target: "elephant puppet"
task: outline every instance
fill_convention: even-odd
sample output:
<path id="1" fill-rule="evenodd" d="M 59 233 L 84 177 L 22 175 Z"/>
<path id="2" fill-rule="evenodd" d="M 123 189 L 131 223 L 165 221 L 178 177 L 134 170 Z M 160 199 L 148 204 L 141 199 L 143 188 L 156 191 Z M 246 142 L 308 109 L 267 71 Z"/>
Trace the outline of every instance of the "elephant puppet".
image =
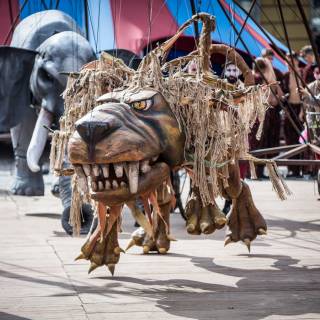
<path id="1" fill-rule="evenodd" d="M 31 196 L 44 195 L 44 184 L 39 161 L 44 149 L 48 135 L 48 130 L 44 126 L 50 127 L 53 123 L 58 124 L 59 119 L 63 113 L 64 105 L 62 95 L 67 83 L 67 73 L 80 71 L 81 66 L 95 59 L 95 55 L 88 41 L 83 37 L 74 20 L 63 12 L 55 10 L 49 10 L 33 14 L 20 22 L 14 32 L 10 46 L 0 46 L 0 70 L 1 74 L 0 91 L 0 132 L 11 130 L 11 136 L 14 150 L 16 166 L 16 174 L 12 189 L 13 194 Z M 60 181 L 60 194 L 67 216 L 70 205 L 71 191 L 69 177 L 62 177 Z"/>

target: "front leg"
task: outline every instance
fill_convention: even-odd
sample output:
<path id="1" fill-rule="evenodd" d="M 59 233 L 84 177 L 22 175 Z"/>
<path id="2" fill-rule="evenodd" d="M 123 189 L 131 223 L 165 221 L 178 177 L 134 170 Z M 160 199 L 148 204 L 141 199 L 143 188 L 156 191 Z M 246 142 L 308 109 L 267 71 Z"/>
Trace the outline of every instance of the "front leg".
<path id="1" fill-rule="evenodd" d="M 112 275 L 114 274 L 115 265 L 117 264 L 120 258 L 120 253 L 125 251 L 120 248 L 118 241 L 119 222 L 119 218 L 122 208 L 122 206 L 111 207 L 108 211 L 103 204 L 99 203 L 98 214 L 98 225 L 82 247 L 80 255 L 75 260 L 82 259 L 90 260 L 91 264 L 88 273 L 90 273 L 98 267 L 103 265 L 107 266 Z"/>
<path id="2" fill-rule="evenodd" d="M 11 136 L 15 157 L 15 174 L 14 181 L 11 187 L 11 192 L 16 195 L 35 196 L 44 196 L 44 183 L 42 173 L 41 171 L 37 172 L 32 172 L 29 168 L 27 163 L 26 156 L 27 150 L 32 136 L 36 121 L 37 117 L 35 112 L 31 107 L 27 107 L 25 119 L 22 123 L 20 123 L 15 127 L 11 129 Z"/>

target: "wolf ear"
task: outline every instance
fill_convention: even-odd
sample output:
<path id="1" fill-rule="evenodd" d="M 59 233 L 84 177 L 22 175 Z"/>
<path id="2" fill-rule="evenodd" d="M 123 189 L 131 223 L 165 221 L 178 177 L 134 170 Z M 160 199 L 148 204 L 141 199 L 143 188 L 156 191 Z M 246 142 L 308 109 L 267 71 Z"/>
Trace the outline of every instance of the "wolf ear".
<path id="1" fill-rule="evenodd" d="M 37 52 L 30 50 L 6 46 L 0 46 L 0 132 L 5 132 L 19 123 L 23 118 L 27 107 L 29 107 L 31 100 L 31 93 L 29 87 L 30 76 L 31 74 Z"/>

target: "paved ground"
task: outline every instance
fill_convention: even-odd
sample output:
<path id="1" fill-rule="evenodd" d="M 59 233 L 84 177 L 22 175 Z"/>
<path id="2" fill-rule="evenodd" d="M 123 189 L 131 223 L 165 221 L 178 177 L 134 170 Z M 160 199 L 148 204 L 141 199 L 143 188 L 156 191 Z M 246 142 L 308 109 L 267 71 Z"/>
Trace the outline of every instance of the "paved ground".
<path id="1" fill-rule="evenodd" d="M 185 234 L 182 218 L 173 214 L 173 233 L 180 240 L 173 244 L 170 254 L 165 256 L 141 254 L 138 248 L 122 256 L 114 277 L 110 276 L 106 268 L 100 268 L 87 275 L 88 262 L 73 262 L 84 239 L 67 237 L 62 232 L 59 221 L 61 209 L 59 201 L 51 196 L 29 198 L 9 195 L 6 190 L 12 178 L 10 174 L 0 170 L 0 211 L 1 221 L 0 244 L 0 319 L 75 319 L 80 320 L 121 319 L 211 319 L 269 319 L 320 319 L 320 204 L 315 194 L 313 182 L 303 181 L 288 181 L 294 194 L 289 201 L 282 202 L 277 199 L 268 182 L 250 182 L 257 205 L 265 214 L 269 227 L 268 236 L 255 241 L 250 255 L 242 244 L 235 244 L 223 247 L 224 230 L 206 237 L 192 237 Z M 124 248 L 133 229 L 133 223 L 127 212 L 120 243 Z"/>

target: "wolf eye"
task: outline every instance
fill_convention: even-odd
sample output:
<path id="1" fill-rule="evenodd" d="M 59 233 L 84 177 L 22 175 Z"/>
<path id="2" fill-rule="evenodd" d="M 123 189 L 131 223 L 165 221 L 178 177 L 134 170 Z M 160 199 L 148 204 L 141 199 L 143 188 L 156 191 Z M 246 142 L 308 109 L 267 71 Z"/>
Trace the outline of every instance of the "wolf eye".
<path id="1" fill-rule="evenodd" d="M 152 99 L 148 99 L 146 100 L 136 101 L 131 104 L 132 107 L 137 110 L 147 110 L 153 105 L 153 101 Z"/>

